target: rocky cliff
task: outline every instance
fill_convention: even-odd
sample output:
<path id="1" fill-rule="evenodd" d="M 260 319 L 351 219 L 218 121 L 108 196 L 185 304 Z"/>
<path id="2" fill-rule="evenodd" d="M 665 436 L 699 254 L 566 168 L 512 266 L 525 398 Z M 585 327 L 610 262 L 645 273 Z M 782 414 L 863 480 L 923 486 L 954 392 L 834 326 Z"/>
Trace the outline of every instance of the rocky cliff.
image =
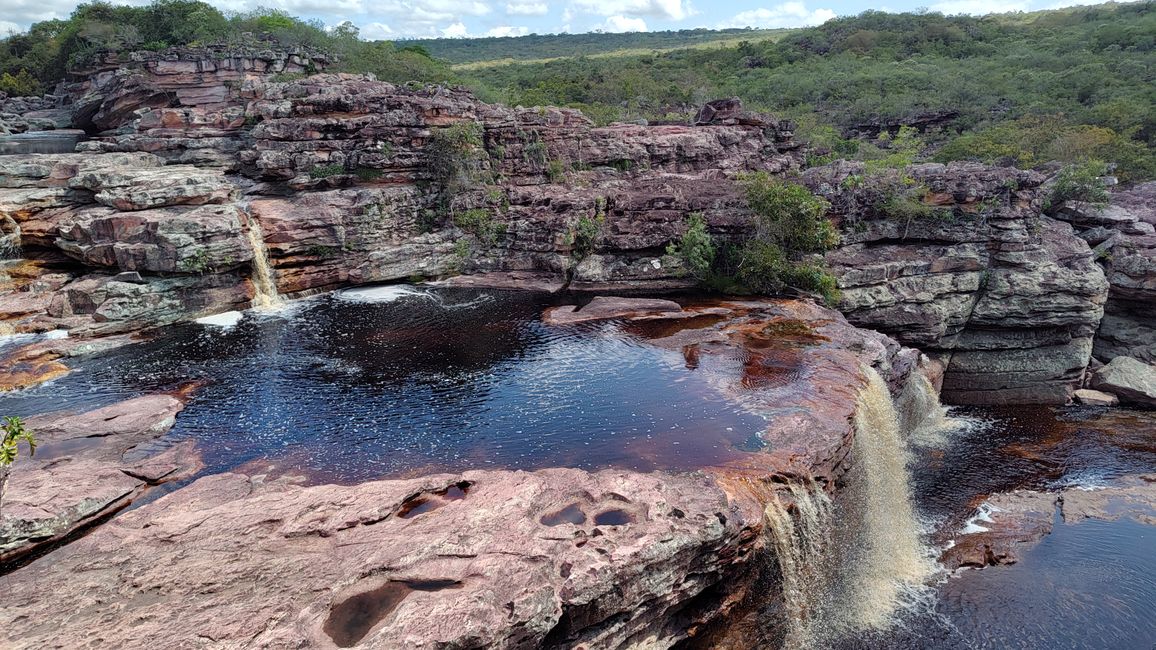
<path id="1" fill-rule="evenodd" d="M 87 81 L 64 88 L 58 101 L 92 137 L 78 154 L 0 158 L 0 228 L 35 261 L 10 268 L 12 292 L 2 299 L 4 319 L 19 331 L 66 327 L 84 335 L 130 331 L 245 306 L 253 299 L 252 259 L 268 259 L 278 292 L 293 296 L 362 283 L 498 271 L 549 275 L 575 289 L 685 289 L 692 284 L 664 247 L 683 232 L 688 213 L 702 212 L 717 241 L 743 233 L 750 217 L 733 177 L 744 170 L 796 173 L 802 158 L 788 123 L 744 111 L 735 99 L 710 104 L 691 126 L 612 125 L 598 128 L 576 110 L 485 105 L 463 89 L 390 85 L 365 76 L 316 74 L 328 61 L 313 53 L 195 51 L 143 54 L 97 66 Z M 842 310 L 858 325 L 880 329 L 932 354 L 945 365 L 944 395 L 956 402 L 1064 402 L 1081 383 L 1094 346 L 1104 361 L 1123 352 L 1150 359 L 1151 243 L 1142 217 L 1075 217 L 1078 206 L 1043 215 L 1046 177 L 1038 173 L 973 165 L 917 165 L 907 170 L 868 174 L 856 164 L 837 163 L 804 172 L 803 181 L 829 200 L 844 243 L 827 257 L 843 289 Z M 1152 197 L 1140 190 L 1118 193 L 1114 210 L 1143 214 Z"/>

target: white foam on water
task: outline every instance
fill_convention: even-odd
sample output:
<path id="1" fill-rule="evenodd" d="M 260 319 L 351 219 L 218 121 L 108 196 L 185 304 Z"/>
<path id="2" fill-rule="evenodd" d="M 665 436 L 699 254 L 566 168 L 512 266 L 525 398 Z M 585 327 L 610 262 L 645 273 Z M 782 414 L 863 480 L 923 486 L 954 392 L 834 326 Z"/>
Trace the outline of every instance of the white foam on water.
<path id="1" fill-rule="evenodd" d="M 1000 512 L 1000 509 L 990 504 L 985 502 L 978 507 L 975 515 L 966 521 L 964 526 L 958 533 L 964 535 L 985 532 L 991 530 L 979 523 L 994 523 L 993 513 Z"/>
<path id="2" fill-rule="evenodd" d="M 220 328 L 228 330 L 234 328 L 244 317 L 244 313 L 239 311 L 229 311 L 201 318 L 194 320 L 197 324 Z"/>
<path id="3" fill-rule="evenodd" d="M 407 297 L 420 297 L 430 299 L 434 298 L 433 294 L 416 289 L 409 285 L 384 285 L 380 286 L 363 287 L 343 290 L 334 294 L 336 299 L 348 302 L 371 304 L 388 303 L 394 302 Z"/>

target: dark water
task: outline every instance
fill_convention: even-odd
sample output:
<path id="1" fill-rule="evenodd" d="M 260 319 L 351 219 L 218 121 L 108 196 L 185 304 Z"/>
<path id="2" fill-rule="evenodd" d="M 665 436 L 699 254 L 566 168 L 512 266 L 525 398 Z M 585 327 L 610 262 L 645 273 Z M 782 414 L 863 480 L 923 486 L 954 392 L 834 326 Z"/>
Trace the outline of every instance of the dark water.
<path id="1" fill-rule="evenodd" d="M 470 468 L 615 467 L 642 469 L 701 467 L 725 460 L 766 425 L 763 420 L 721 397 L 706 371 L 689 370 L 681 353 L 657 349 L 613 322 L 569 327 L 545 327 L 539 317 L 551 298 L 527 293 L 463 290 L 415 291 L 386 288 L 323 298 L 290 306 L 277 315 L 246 318 L 230 330 L 194 324 L 173 328 L 155 341 L 124 348 L 80 364 L 72 375 L 36 389 L 0 397 L 0 413 L 23 415 L 61 409 L 79 410 L 105 405 L 131 396 L 173 389 L 189 381 L 203 381 L 166 441 L 198 440 L 211 474 L 264 458 L 325 481 L 352 482 L 378 477 Z M 383 292 L 398 299 L 371 303 Z"/>
<path id="2" fill-rule="evenodd" d="M 899 626 L 887 633 L 848 640 L 844 648 L 924 648 L 1127 649 L 1150 650 L 1156 647 L 1156 527 L 1125 518 L 1115 521 L 1087 520 L 1066 525 L 1058 516 L 1053 532 L 1014 565 L 963 571 L 941 584 L 932 610 L 904 616 Z M 1019 407 L 996 409 L 956 410 L 977 419 L 955 434 L 943 449 L 917 449 L 913 472 L 915 498 L 922 513 L 932 519 L 939 544 L 956 535 L 975 508 L 989 493 L 1019 489 L 1051 490 L 1074 486 L 1105 486 L 1125 475 L 1156 472 L 1156 413 L 1073 408 Z"/>

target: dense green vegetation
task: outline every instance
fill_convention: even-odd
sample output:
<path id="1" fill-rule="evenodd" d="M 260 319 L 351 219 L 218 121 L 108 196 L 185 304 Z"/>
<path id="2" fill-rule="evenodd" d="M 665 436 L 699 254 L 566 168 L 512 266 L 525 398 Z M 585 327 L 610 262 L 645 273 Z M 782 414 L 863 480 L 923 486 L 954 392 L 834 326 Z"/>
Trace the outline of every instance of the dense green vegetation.
<path id="1" fill-rule="evenodd" d="M 704 100 L 739 95 L 749 106 L 798 120 L 800 133 L 842 157 L 861 157 L 858 143 L 842 136 L 911 124 L 921 127 L 924 152 L 940 160 L 966 159 L 1031 165 L 1051 159 L 1073 161 L 1095 157 L 1117 162 L 1124 180 L 1156 177 L 1156 5 L 1150 2 L 1112 4 L 1044 12 L 977 17 L 869 12 L 793 33 L 777 41 L 747 42 L 716 49 L 685 49 L 612 58 L 586 57 L 458 70 L 465 80 L 490 100 L 523 105 L 556 104 L 582 108 L 598 121 L 622 119 L 686 119 Z"/>
<path id="2" fill-rule="evenodd" d="M 646 50 L 663 50 L 718 46 L 743 40 L 754 41 L 777 39 L 792 30 L 763 30 L 741 29 L 713 30 L 701 29 L 658 32 L 600 33 L 540 35 L 536 34 L 516 37 L 454 38 L 430 39 L 406 41 L 407 45 L 423 48 L 433 57 L 454 64 L 563 58 Z"/>
<path id="3" fill-rule="evenodd" d="M 440 82 L 450 80 L 451 73 L 445 64 L 434 61 L 421 48 L 396 46 L 388 42 L 366 42 L 358 39 L 358 29 L 348 21 L 329 31 L 320 23 L 300 20 L 278 10 L 259 9 L 251 12 L 226 15 L 210 5 L 198 0 L 156 0 L 148 6 L 117 6 L 99 0 L 78 6 L 69 19 L 46 21 L 34 24 L 27 33 L 11 35 L 0 41 L 0 90 L 15 96 L 48 91 L 71 71 L 83 72 L 101 51 L 161 50 L 173 46 L 222 45 L 236 47 L 268 45 L 270 41 L 284 46 L 308 48 L 328 53 L 339 60 L 333 71 L 371 72 L 386 80 L 400 82 L 414 80 Z"/>
<path id="4" fill-rule="evenodd" d="M 835 247 L 839 241 L 835 228 L 825 217 L 830 205 L 801 185 L 772 176 L 765 172 L 745 174 L 740 180 L 752 215 L 747 234 L 738 240 L 716 244 L 708 230 L 705 219 L 699 214 L 688 215 L 686 230 L 680 239 L 667 247 L 667 254 L 680 262 L 688 275 L 699 281 L 704 287 L 726 293 L 780 293 L 789 288 L 817 295 L 833 306 L 839 297 L 836 280 L 827 269 L 820 254 Z"/>

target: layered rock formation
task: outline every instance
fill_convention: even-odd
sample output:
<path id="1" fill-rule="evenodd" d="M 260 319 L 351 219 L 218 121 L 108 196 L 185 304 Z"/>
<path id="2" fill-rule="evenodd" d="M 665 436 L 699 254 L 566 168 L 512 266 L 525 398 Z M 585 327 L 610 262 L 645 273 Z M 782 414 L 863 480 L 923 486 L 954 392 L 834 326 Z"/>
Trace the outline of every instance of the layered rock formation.
<path id="1" fill-rule="evenodd" d="M 717 242 L 739 237 L 749 226 L 749 213 L 733 178 L 742 171 L 792 172 L 801 162 L 790 124 L 745 111 L 736 99 L 711 103 L 693 126 L 595 125 L 574 110 L 486 105 L 459 88 L 395 86 L 360 75 L 303 75 L 324 68 L 326 59 L 311 53 L 176 51 L 106 61 L 56 103 L 72 107 L 75 122 L 96 135 L 78 155 L 8 157 L 0 171 L 0 230 L 40 261 L 39 274 L 18 270 L 3 318 L 18 332 L 66 327 L 84 335 L 136 330 L 247 306 L 258 291 L 250 280 L 256 259 L 279 292 L 293 296 L 371 282 L 497 272 L 554 276 L 572 288 L 598 290 L 687 288 L 693 284 L 664 248 L 684 231 L 687 214 L 702 213 Z M 844 243 L 827 257 L 844 290 L 842 308 L 856 324 L 882 330 L 937 357 L 945 364 L 944 395 L 950 402 L 1064 402 L 1081 383 L 1094 344 L 1102 361 L 1123 353 L 1151 361 L 1152 236 L 1141 217 L 1151 188 L 1116 194 L 1114 213 L 1092 216 L 1078 205 L 1042 217 L 1042 174 L 974 165 L 917 165 L 907 170 L 868 175 L 856 164 L 837 163 L 805 172 L 803 181 L 830 200 Z M 918 210 L 904 209 L 910 187 L 922 188 Z"/>
<path id="2" fill-rule="evenodd" d="M 884 331 L 943 360 L 946 366 L 943 384 L 944 400 L 957 403 L 1065 403 L 1073 390 L 1081 385 L 1108 293 L 1108 284 L 1088 245 L 1068 225 L 1041 215 L 1037 189 L 1045 178 L 1038 173 L 961 163 L 916 165 L 899 174 L 865 175 L 862 164 L 846 163 L 806 171 L 807 184 L 830 200 L 844 236 L 842 246 L 826 256 L 844 293 L 840 307 L 854 324 Z"/>

